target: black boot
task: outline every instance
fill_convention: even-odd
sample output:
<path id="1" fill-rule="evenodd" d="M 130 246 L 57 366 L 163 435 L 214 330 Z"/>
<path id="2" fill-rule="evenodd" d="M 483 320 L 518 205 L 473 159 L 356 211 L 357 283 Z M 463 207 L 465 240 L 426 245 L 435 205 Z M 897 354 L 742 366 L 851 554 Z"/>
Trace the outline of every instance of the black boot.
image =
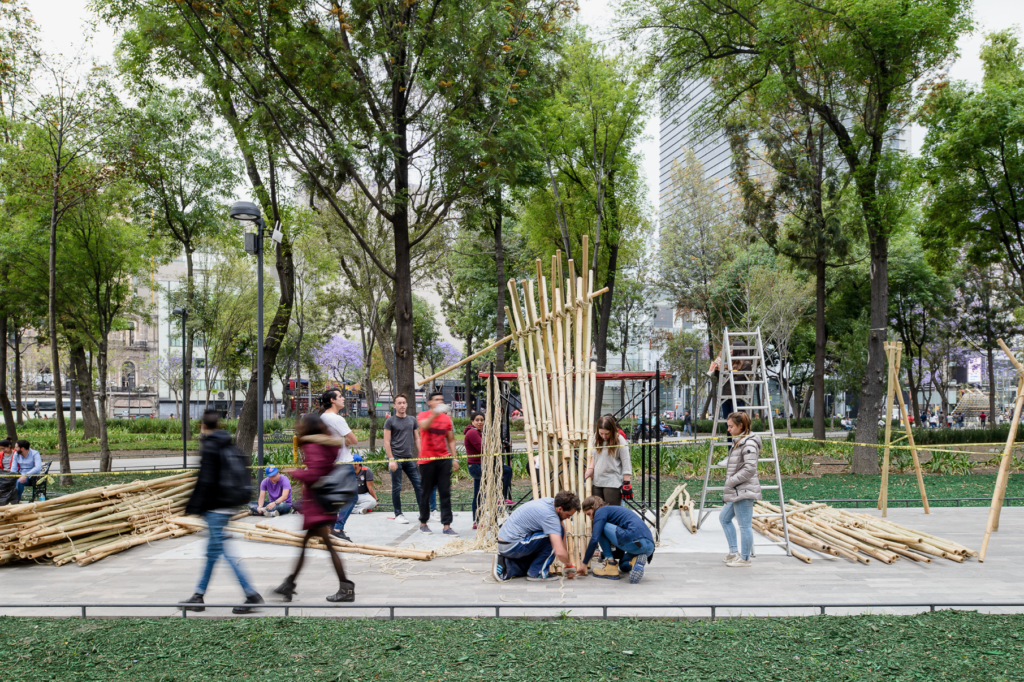
<path id="1" fill-rule="evenodd" d="M 293 576 L 289 576 L 282 584 L 273 590 L 274 593 L 282 596 L 285 602 L 291 602 L 293 596 L 296 592 L 296 585 Z"/>
<path id="2" fill-rule="evenodd" d="M 189 604 L 204 604 L 204 595 L 195 592 L 190 598 L 178 603 Z M 185 609 L 186 611 L 201 612 L 205 611 L 205 606 L 192 606 Z"/>
<path id="3" fill-rule="evenodd" d="M 246 597 L 245 604 L 260 604 L 264 603 L 263 598 L 258 594 Z M 232 613 L 241 615 L 251 613 L 255 610 L 251 607 L 241 606 L 232 609 Z"/>
<path id="4" fill-rule="evenodd" d="M 355 594 L 354 589 L 354 584 L 350 581 L 342 581 L 336 594 L 328 596 L 326 599 L 330 602 L 354 602 L 354 598 Z"/>

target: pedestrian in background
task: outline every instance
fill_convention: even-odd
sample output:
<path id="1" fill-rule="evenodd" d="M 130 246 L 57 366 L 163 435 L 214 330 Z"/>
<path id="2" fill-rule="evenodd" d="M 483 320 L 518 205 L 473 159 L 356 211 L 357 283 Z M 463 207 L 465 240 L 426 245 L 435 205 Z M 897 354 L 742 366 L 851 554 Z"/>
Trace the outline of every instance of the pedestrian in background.
<path id="1" fill-rule="evenodd" d="M 416 417 L 407 414 L 408 400 L 404 394 L 399 394 L 394 398 L 395 415 L 387 418 L 383 427 L 384 445 L 391 475 L 391 491 L 395 522 L 401 524 L 409 523 L 402 511 L 401 495 L 403 472 L 413 486 L 417 507 L 422 491 L 422 486 L 416 458 L 420 448 L 420 437 Z M 436 508 L 435 499 L 432 495 L 430 507 L 432 513 Z"/>
<path id="2" fill-rule="evenodd" d="M 724 505 L 719 517 L 729 545 L 729 553 L 724 560 L 728 567 L 749 567 L 753 543 L 752 524 L 754 501 L 762 498 L 757 472 L 757 465 L 762 445 L 760 436 L 751 434 L 751 419 L 745 412 L 733 412 L 727 419 L 727 431 L 735 439 L 729 451 L 723 494 Z M 733 521 L 734 517 L 738 521 L 740 534 L 740 547 L 737 549 L 737 535 Z"/>
<path id="3" fill-rule="evenodd" d="M 339 589 L 335 594 L 325 597 L 330 602 L 354 602 L 354 583 L 348 580 L 339 554 L 331 541 L 330 526 L 336 515 L 324 510 L 318 502 L 310 486 L 329 474 L 335 465 L 343 441 L 328 434 L 328 427 L 319 415 L 309 414 L 300 422 L 298 432 L 303 459 L 306 468 L 292 471 L 292 477 L 304 484 L 301 511 L 303 515 L 303 528 L 306 532 L 299 555 L 292 573 L 286 579 L 274 592 L 290 602 L 296 591 L 296 580 L 303 566 L 306 546 L 312 537 L 318 537 L 326 546 L 339 581 Z M 337 466 L 352 466 L 347 463 L 342 463 Z"/>
<path id="4" fill-rule="evenodd" d="M 193 595 L 184 604 L 203 604 L 214 566 L 222 555 L 227 561 L 244 591 L 246 604 L 260 604 L 265 602 L 249 581 L 238 560 L 228 550 L 224 528 L 232 517 L 251 497 L 251 482 L 249 478 L 244 457 L 236 448 L 229 433 L 221 428 L 219 411 L 208 410 L 203 413 L 201 421 L 200 467 L 195 487 L 186 507 L 186 514 L 201 514 L 207 523 L 208 537 L 205 567 Z M 233 608 L 234 614 L 245 614 L 254 611 L 251 606 Z M 186 610 L 205 611 L 204 606 L 192 606 Z M 243 478 L 249 485 L 244 485 Z"/>
<path id="5" fill-rule="evenodd" d="M 327 434 L 339 440 L 337 456 L 337 462 L 353 462 L 353 456 L 349 448 L 357 444 L 357 438 L 348 425 L 346 419 L 339 414 L 345 405 L 345 400 L 338 389 L 329 389 L 321 395 L 322 422 L 327 430 Z M 354 496 L 351 501 L 339 510 L 331 534 L 347 542 L 352 542 L 345 532 L 345 525 L 356 504 L 356 500 Z"/>
<path id="6" fill-rule="evenodd" d="M 11 462 L 11 472 L 21 474 L 17 480 L 17 494 L 19 501 L 26 485 L 35 485 L 37 476 L 42 470 L 41 454 L 36 450 L 31 448 L 29 441 L 23 439 L 17 441 L 17 446 Z"/>
<path id="7" fill-rule="evenodd" d="M 450 408 L 444 402 L 442 392 L 432 392 L 427 400 L 429 409 L 417 414 L 421 447 L 418 463 L 423 488 L 419 503 L 420 532 L 428 534 L 432 532 L 427 524 L 430 518 L 429 497 L 435 489 L 438 491 L 441 521 L 444 535 L 458 535 L 450 526 L 453 520 L 451 505 L 451 475 L 458 470 L 458 461 L 455 457 L 455 439 L 452 420 L 448 415 Z"/>

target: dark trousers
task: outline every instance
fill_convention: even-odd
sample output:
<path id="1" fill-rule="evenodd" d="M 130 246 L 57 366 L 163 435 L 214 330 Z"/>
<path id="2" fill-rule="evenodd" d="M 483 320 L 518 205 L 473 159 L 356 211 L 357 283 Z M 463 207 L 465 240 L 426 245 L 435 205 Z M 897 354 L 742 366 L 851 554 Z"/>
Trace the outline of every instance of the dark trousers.
<path id="1" fill-rule="evenodd" d="M 402 477 L 404 472 L 405 476 L 409 479 L 413 487 L 418 507 L 418 502 L 422 494 L 422 485 L 419 470 L 415 460 L 396 460 L 397 466 L 395 471 L 390 472 L 391 476 L 391 495 L 395 516 L 402 514 L 401 497 Z"/>
<path id="2" fill-rule="evenodd" d="M 468 471 L 474 481 L 474 487 L 472 503 L 472 513 L 474 522 L 477 522 L 477 509 L 480 484 L 482 473 L 482 464 L 468 464 Z M 505 499 L 511 499 L 511 484 L 513 473 L 512 467 L 508 465 L 503 465 L 503 478 L 502 493 Z"/>
<path id="3" fill-rule="evenodd" d="M 512 578 L 520 576 L 541 577 L 547 577 L 549 569 L 555 558 L 550 538 L 547 534 L 538 532 L 520 541 L 513 543 L 498 542 L 499 553 L 505 558 L 508 575 Z"/>
<path id="4" fill-rule="evenodd" d="M 592 491 L 593 495 L 602 498 L 606 504 L 613 506 L 622 506 L 621 488 L 593 486 Z"/>
<path id="5" fill-rule="evenodd" d="M 430 461 L 419 466 L 422 490 L 419 500 L 419 520 L 421 524 L 427 524 L 430 515 L 429 500 L 431 493 L 436 489 L 439 496 L 439 503 L 441 514 L 441 521 L 443 525 L 451 525 L 453 518 L 451 507 L 451 485 L 452 459 Z"/>

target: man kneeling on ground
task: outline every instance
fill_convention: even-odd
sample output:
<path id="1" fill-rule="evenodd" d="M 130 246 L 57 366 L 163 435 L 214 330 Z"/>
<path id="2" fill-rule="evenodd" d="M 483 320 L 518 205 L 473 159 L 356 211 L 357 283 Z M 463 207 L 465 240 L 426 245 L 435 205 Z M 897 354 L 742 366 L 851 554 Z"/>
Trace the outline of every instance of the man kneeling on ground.
<path id="1" fill-rule="evenodd" d="M 498 549 L 492 568 L 495 578 L 500 582 L 525 575 L 529 581 L 542 581 L 558 579 L 550 574 L 550 567 L 556 557 L 567 568 L 566 577 L 572 579 L 575 575 L 575 570 L 566 551 L 562 521 L 569 518 L 580 509 L 579 499 L 573 492 L 561 491 L 553 498 L 547 497 L 531 501 L 519 507 L 512 513 L 499 530 Z M 580 566 L 579 575 L 586 575 L 586 566 Z"/>
<path id="2" fill-rule="evenodd" d="M 377 495 L 374 488 L 373 475 L 371 469 L 363 464 L 363 456 L 354 454 L 353 458 L 356 478 L 358 486 L 357 490 L 358 494 L 356 504 L 352 512 L 354 514 L 362 514 L 372 512 L 378 502 Z"/>
<path id="3" fill-rule="evenodd" d="M 280 473 L 277 467 L 269 466 L 265 470 L 265 478 L 261 481 L 258 501 L 249 503 L 250 514 L 271 517 L 289 514 L 293 508 L 293 502 L 291 494 L 291 483 L 287 476 Z"/>
<path id="4" fill-rule="evenodd" d="M 583 560 L 584 567 L 589 563 L 599 544 L 605 559 L 604 565 L 594 569 L 593 574 L 597 577 L 618 580 L 621 572 L 629 572 L 629 583 L 636 584 L 642 579 L 645 567 L 654 552 L 654 544 L 653 537 L 648 527 L 638 515 L 627 507 L 607 505 L 601 497 L 591 496 L 584 500 L 582 510 L 592 521 L 593 532 Z M 622 553 L 622 558 L 618 561 L 612 558 L 615 553 L 614 547 Z"/>

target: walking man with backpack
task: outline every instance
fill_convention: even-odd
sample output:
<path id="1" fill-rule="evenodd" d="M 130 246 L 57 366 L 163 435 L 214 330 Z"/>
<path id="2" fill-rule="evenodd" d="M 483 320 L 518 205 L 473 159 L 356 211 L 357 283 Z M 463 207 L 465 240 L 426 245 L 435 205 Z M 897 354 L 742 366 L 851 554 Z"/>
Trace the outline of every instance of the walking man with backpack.
<path id="1" fill-rule="evenodd" d="M 206 565 L 192 597 L 181 603 L 202 605 L 216 560 L 223 556 L 233 570 L 246 596 L 245 604 L 262 604 L 264 600 L 249 581 L 237 559 L 227 551 L 224 529 L 231 517 L 250 501 L 252 490 L 247 458 L 237 449 L 229 433 L 221 428 L 219 411 L 208 410 L 202 415 L 200 455 L 201 460 L 198 478 L 192 495 L 186 507 L 186 514 L 202 514 L 207 523 L 209 533 Z M 251 605 L 233 608 L 234 614 L 246 614 L 254 611 Z M 205 606 L 190 606 L 187 610 L 204 611 Z"/>

